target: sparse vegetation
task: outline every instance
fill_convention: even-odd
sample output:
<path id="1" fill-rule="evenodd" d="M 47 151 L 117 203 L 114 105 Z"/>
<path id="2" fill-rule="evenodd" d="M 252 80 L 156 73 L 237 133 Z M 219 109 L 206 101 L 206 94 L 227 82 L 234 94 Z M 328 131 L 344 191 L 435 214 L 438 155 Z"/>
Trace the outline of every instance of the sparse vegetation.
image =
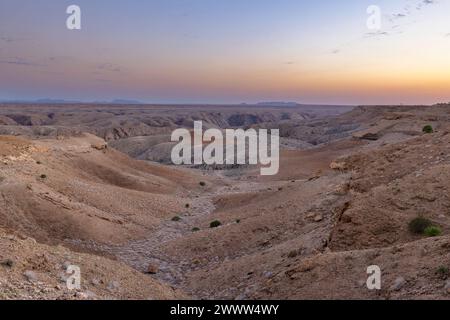
<path id="1" fill-rule="evenodd" d="M 40 165 L 41 163 L 41 161 L 36 161 L 36 164 Z"/>
<path id="2" fill-rule="evenodd" d="M 431 125 L 427 125 L 423 127 L 423 132 L 427 134 L 430 134 L 434 132 L 434 130 L 432 126 Z"/>
<path id="3" fill-rule="evenodd" d="M 5 260 L 1 262 L 0 261 L 0 265 L 1 265 L 8 268 L 12 268 L 14 266 L 14 262 L 10 259 L 6 259 L 8 260 Z"/>
<path id="4" fill-rule="evenodd" d="M 429 237 L 433 237 L 440 236 L 442 234 L 442 230 L 437 226 L 429 226 L 424 230 L 424 234 Z"/>
<path id="5" fill-rule="evenodd" d="M 5 194 L 0 218 L 6 221 L 0 231 L 0 274 L 5 277 L 7 297 L 57 299 L 160 299 L 194 298 L 205 299 L 273 299 L 348 298 L 445 299 L 450 298 L 450 263 L 445 255 L 450 249 L 447 224 L 450 168 L 446 157 L 450 152 L 450 122 L 437 124 L 448 116 L 446 107 L 435 114 L 432 107 L 424 112 L 422 107 L 362 108 L 335 121 L 330 118 L 308 121 L 286 123 L 286 146 L 296 150 L 280 153 L 284 165 L 278 177 L 259 178 L 258 167 L 243 167 L 238 172 L 223 168 L 172 166 L 162 154 L 170 151 L 165 131 L 153 126 L 115 138 L 115 131 L 100 129 L 103 136 L 114 138 L 111 144 L 141 158 L 136 150 L 151 150 L 152 163 L 141 163 L 115 152 L 105 155 L 89 147 L 98 137 L 82 134 L 58 140 L 51 137 L 29 139 L 30 146 L 4 151 L 0 136 L 0 183 L 0 190 Z M 85 277 L 81 290 L 70 293 L 64 287 L 65 269 L 81 261 Z M 366 268 L 373 263 L 388 273 L 382 280 L 382 295 L 366 293 Z M 369 147 L 355 137 L 361 129 L 368 128 L 371 122 L 383 138 Z M 48 244 L 56 244 L 67 238 L 84 239 L 65 247 L 37 243 L 30 235 L 41 241 L 40 234 Z M 332 159 L 345 164 L 347 175 L 343 176 L 328 168 Z M 137 105 L 131 112 L 114 107 L 113 113 L 122 114 L 118 120 L 136 116 Z M 245 127 L 268 127 L 261 119 L 245 119 Z M 98 255 L 78 254 L 75 249 L 85 252 L 83 243 L 98 251 Z M 420 133 L 421 129 L 427 122 L 433 126 L 434 134 Z M 220 123 L 215 116 L 201 114 L 202 118 Z M 311 150 L 313 144 L 302 140 L 306 136 L 320 146 Z M 328 137 L 327 130 L 336 130 L 337 139 Z M 47 136 L 65 130 L 42 130 Z M 113 125 L 127 132 L 129 124 Z M 239 112 L 232 108 L 223 117 Z M 181 273 L 190 271 L 192 275 L 185 279 Z M 316 168 L 323 168 L 323 173 L 316 173 Z M 29 142 L 25 135 L 17 138 Z M 178 119 L 189 112 L 183 110 Z M 322 112 L 332 114 L 328 107 Z M 151 109 L 143 105 L 144 113 Z M 173 290 L 172 285 L 184 290 Z"/>
<path id="6" fill-rule="evenodd" d="M 450 271 L 448 267 L 444 266 L 441 266 L 437 269 L 436 273 L 438 276 L 444 280 L 445 280 L 449 277 L 450 273 Z"/>
<path id="7" fill-rule="evenodd" d="M 288 253 L 288 258 L 294 258 L 298 256 L 298 252 L 297 250 L 293 250 Z"/>
<path id="8" fill-rule="evenodd" d="M 433 237 L 441 235 L 442 231 L 440 227 L 433 225 L 432 221 L 426 218 L 422 217 L 418 217 L 414 219 L 409 223 L 409 230 L 411 233 L 424 235 L 429 237 Z"/>
<path id="9" fill-rule="evenodd" d="M 430 220 L 423 217 L 418 217 L 410 221 L 409 226 L 409 230 L 411 233 L 418 234 L 423 234 L 427 228 L 432 226 L 432 222 Z"/>
<path id="10" fill-rule="evenodd" d="M 220 221 L 216 220 L 210 223 L 210 228 L 216 228 L 222 225 L 222 223 Z"/>

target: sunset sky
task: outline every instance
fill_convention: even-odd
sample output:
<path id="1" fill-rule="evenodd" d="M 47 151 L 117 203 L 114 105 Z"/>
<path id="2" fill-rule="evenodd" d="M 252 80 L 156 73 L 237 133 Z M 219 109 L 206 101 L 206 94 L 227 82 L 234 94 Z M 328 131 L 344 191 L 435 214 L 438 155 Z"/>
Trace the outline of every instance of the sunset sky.
<path id="1" fill-rule="evenodd" d="M 122 1 L 100 0 L 0 0 L 0 100 L 41 98 L 91 100 L 134 99 L 151 103 L 233 103 L 267 101 L 295 101 L 301 103 L 340 104 L 428 104 L 450 100 L 450 0 L 310 0 L 134 0 Z M 66 25 L 66 8 L 72 4 L 80 5 L 82 12 L 82 30 L 67 30 Z M 382 11 L 382 29 L 377 32 L 366 27 L 368 5 L 378 5 Z"/>

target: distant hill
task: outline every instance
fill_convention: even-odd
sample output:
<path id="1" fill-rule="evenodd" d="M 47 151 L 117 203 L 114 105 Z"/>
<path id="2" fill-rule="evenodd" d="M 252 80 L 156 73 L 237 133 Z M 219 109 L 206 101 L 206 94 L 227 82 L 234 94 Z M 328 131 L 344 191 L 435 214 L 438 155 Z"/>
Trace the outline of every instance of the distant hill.
<path id="1" fill-rule="evenodd" d="M 34 104 L 68 104 L 83 103 L 80 101 L 74 100 L 70 100 L 56 99 L 42 98 L 44 99 L 30 100 L 19 100 L 21 99 L 13 100 L 0 100 L 0 103 L 15 103 Z"/>
<path id="2" fill-rule="evenodd" d="M 136 100 L 120 99 L 116 99 L 111 102 L 113 104 L 144 104 L 140 101 Z"/>
<path id="3" fill-rule="evenodd" d="M 291 106 L 293 107 L 301 105 L 295 102 L 285 102 L 279 101 L 281 102 L 274 101 L 276 102 L 261 102 L 257 103 L 257 105 L 262 106 L 272 106 L 276 107 L 280 106 L 287 107 Z"/>
<path id="4" fill-rule="evenodd" d="M 43 104 L 68 104 L 77 103 L 81 103 L 81 101 L 73 100 L 55 99 L 43 98 L 45 99 L 40 99 L 33 101 L 34 103 Z"/>
<path id="5" fill-rule="evenodd" d="M 117 99 L 110 101 L 88 101 L 70 100 L 58 99 L 42 98 L 44 99 L 30 100 L 0 100 L 0 103 L 18 103 L 41 104 L 82 104 L 86 103 L 91 104 L 111 104 L 128 105 L 132 105 L 143 104 L 142 102 L 135 100 L 121 99 Z"/>

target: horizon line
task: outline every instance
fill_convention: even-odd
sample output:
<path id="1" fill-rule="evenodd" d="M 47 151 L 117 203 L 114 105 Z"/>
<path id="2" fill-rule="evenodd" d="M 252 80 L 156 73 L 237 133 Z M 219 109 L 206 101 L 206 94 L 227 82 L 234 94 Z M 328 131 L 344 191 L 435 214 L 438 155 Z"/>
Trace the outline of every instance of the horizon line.
<path id="1" fill-rule="evenodd" d="M 379 104 L 375 103 L 365 104 L 347 104 L 338 103 L 334 104 L 330 103 L 304 103 L 292 101 L 272 101 L 250 102 L 231 102 L 227 103 L 223 102 L 147 102 L 131 99 L 116 99 L 109 101 L 97 101 L 93 100 L 85 101 L 80 100 L 58 99 L 43 98 L 41 99 L 0 99 L 0 104 L 26 104 L 49 105 L 56 105 L 60 104 L 69 105 L 83 104 L 94 105 L 137 105 L 160 106 L 242 106 L 277 107 L 314 106 L 354 107 L 363 106 L 429 106 L 450 104 L 450 102 L 437 102 L 429 104 L 403 103 L 383 103 Z"/>

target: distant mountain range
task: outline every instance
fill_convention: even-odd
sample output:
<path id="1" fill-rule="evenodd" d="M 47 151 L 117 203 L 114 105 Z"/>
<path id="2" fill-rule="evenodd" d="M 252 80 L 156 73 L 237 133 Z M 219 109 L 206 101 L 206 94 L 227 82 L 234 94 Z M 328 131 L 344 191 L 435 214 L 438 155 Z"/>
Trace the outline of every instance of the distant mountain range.
<path id="1" fill-rule="evenodd" d="M 136 104 L 145 104 L 142 102 L 137 100 L 121 99 L 114 99 L 116 100 L 108 101 L 96 101 L 92 103 L 97 104 L 119 104 L 123 105 Z"/>
<path id="2" fill-rule="evenodd" d="M 136 100 L 121 99 L 117 99 L 110 101 L 86 101 L 72 100 L 56 99 L 42 98 L 44 99 L 30 100 L 0 100 L 0 103 L 21 103 L 44 104 L 90 104 L 88 103 L 97 104 L 116 104 L 121 105 L 138 104 L 142 104 L 144 103 Z"/>
<path id="3" fill-rule="evenodd" d="M 278 106 L 287 107 L 291 106 L 292 107 L 299 106 L 300 104 L 296 102 L 288 102 L 278 101 L 275 101 L 271 102 L 261 102 L 257 103 L 257 105 L 262 106 Z"/>

